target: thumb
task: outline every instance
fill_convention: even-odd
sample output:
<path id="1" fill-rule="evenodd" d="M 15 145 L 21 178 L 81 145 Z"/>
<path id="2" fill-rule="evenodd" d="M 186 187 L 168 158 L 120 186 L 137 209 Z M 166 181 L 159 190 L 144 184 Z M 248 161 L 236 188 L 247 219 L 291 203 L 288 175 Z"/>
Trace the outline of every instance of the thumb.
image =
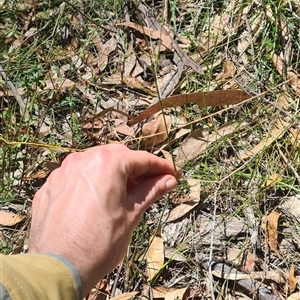
<path id="1" fill-rule="evenodd" d="M 152 204 L 159 199 L 165 194 L 176 188 L 177 184 L 176 178 L 171 175 L 161 175 L 155 176 L 145 178 L 144 180 L 131 189 L 128 195 L 128 201 L 134 205 L 135 209 L 140 216 L 151 204 Z"/>

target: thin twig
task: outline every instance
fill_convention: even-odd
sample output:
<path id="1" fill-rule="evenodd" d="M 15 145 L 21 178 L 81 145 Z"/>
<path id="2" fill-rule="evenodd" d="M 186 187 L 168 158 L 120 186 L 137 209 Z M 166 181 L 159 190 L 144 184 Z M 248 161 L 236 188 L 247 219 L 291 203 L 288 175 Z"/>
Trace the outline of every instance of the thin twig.
<path id="1" fill-rule="evenodd" d="M 291 164 L 288 159 L 280 149 L 278 149 L 281 156 L 284 161 L 290 170 L 293 172 L 296 179 L 298 183 L 299 185 L 300 183 L 300 177 L 296 170 L 295 169 Z"/>
<path id="2" fill-rule="evenodd" d="M 210 286 L 211 292 L 211 296 L 213 300 L 215 300 L 214 292 L 213 279 L 212 270 L 212 266 L 213 258 L 212 260 L 213 253 L 214 235 L 214 230 L 212 230 L 211 235 L 211 239 L 210 248 L 208 265 L 209 267 Z M 214 203 L 213 220 L 214 225 L 216 221 L 217 200 L 217 195 L 220 188 L 220 184 L 219 184 L 215 191 L 214 196 Z"/>
<path id="3" fill-rule="evenodd" d="M 124 262 L 124 259 L 123 259 L 118 268 L 118 269 L 114 282 L 111 293 L 111 297 L 114 297 L 115 295 L 116 290 L 118 281 L 120 276 L 120 274 L 122 270 Z"/>
<path id="4" fill-rule="evenodd" d="M 21 112 L 24 114 L 25 118 L 27 118 L 28 120 L 29 116 L 28 113 L 26 111 L 26 105 L 22 98 L 18 92 L 14 85 L 9 79 L 6 74 L 6 73 L 3 68 L 1 64 L 0 65 L 0 73 L 4 80 L 7 84 L 11 91 L 18 103 L 20 107 Z"/>

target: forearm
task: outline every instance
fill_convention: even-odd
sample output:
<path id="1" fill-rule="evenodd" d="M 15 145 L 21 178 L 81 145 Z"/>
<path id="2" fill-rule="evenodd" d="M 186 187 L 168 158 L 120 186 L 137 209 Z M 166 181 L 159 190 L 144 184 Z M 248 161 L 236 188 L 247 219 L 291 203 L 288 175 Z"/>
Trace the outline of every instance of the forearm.
<path id="1" fill-rule="evenodd" d="M 66 299 L 82 299 L 82 290 L 80 277 L 77 272 L 68 261 L 54 255 L 42 254 L 26 254 L 22 255 L 12 255 L 8 256 L 2 255 L 0 257 L 0 267 L 1 265 L 0 281 L 2 285 L 2 289 L 0 295 L 0 299 L 6 299 L 4 294 L 8 294 L 12 300 L 30 299 L 34 300 L 43 299 L 47 300 Z"/>

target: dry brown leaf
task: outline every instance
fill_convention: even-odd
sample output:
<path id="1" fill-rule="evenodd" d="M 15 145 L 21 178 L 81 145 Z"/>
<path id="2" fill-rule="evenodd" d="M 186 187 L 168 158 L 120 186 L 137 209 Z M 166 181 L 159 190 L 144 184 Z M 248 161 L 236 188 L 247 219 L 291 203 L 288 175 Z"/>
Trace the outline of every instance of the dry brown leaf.
<path id="1" fill-rule="evenodd" d="M 291 295 L 286 299 L 288 300 L 300 300 L 300 292 L 296 292 L 298 293 L 295 293 Z"/>
<path id="2" fill-rule="evenodd" d="M 38 179 L 42 179 L 46 177 L 51 171 L 46 168 L 41 170 L 40 170 L 35 173 L 28 176 L 24 176 L 23 179 L 23 180 L 28 181 L 30 181 Z"/>
<path id="3" fill-rule="evenodd" d="M 97 64 L 100 71 L 103 71 L 106 67 L 108 63 L 108 55 L 106 55 L 104 51 L 105 51 L 104 44 L 103 44 L 101 39 L 99 35 L 95 35 L 97 36 L 93 39 L 93 42 L 95 45 L 98 52 L 98 59 Z"/>
<path id="4" fill-rule="evenodd" d="M 240 155 L 240 158 L 244 160 L 254 156 L 264 149 L 271 145 L 274 141 L 282 136 L 286 131 L 289 127 L 290 124 L 280 119 L 276 119 L 273 128 L 267 137 L 263 138 L 259 144 L 258 144 L 250 150 Z"/>
<path id="5" fill-rule="evenodd" d="M 209 30 L 203 32 L 201 40 L 200 39 L 201 51 L 202 49 L 206 52 L 209 51 L 213 48 L 220 43 L 221 43 L 224 38 L 223 32 L 224 30 L 224 25 L 222 21 L 223 17 L 219 15 L 215 15 L 215 16 L 211 18 L 211 22 L 209 26 L 208 25 Z"/>
<path id="6" fill-rule="evenodd" d="M 249 124 L 245 122 L 241 123 L 233 123 L 227 124 L 223 126 L 218 131 L 211 134 L 203 137 L 199 131 L 195 131 L 184 140 L 178 150 L 178 153 L 176 157 L 176 165 L 181 166 L 190 160 L 196 157 L 206 150 L 211 144 L 238 130 L 240 130 Z"/>
<path id="7" fill-rule="evenodd" d="M 138 8 L 141 13 L 142 16 L 143 14 L 144 23 L 146 24 L 156 31 L 163 34 L 163 35 L 169 37 L 167 38 L 161 38 L 165 40 L 166 43 L 166 39 L 172 41 L 172 50 L 174 49 L 175 54 L 177 53 L 184 65 L 189 67 L 193 69 L 196 73 L 200 74 L 204 74 L 202 68 L 188 55 L 184 52 L 182 50 L 180 46 L 173 39 L 163 25 L 162 27 L 160 22 L 153 17 L 149 16 L 148 9 L 144 4 L 140 3 L 139 5 L 138 3 Z M 155 43 L 150 39 L 149 43 L 151 46 L 151 50 L 155 49 L 154 53 L 158 53 L 155 51 L 162 51 L 162 43 Z M 176 57 L 174 54 L 174 58 Z"/>
<path id="8" fill-rule="evenodd" d="M 151 38 L 152 39 L 159 39 L 161 40 L 161 44 L 166 48 L 170 50 L 172 50 L 172 41 L 171 37 L 165 34 L 161 31 L 154 30 L 154 29 L 143 26 L 140 25 L 133 22 L 124 22 L 122 23 L 117 23 L 116 26 L 126 26 L 134 29 L 138 31 L 142 34 L 144 34 Z M 160 48 L 160 52 L 166 50 L 161 47 Z"/>
<path id="9" fill-rule="evenodd" d="M 300 146 L 300 130 L 298 126 L 297 129 L 291 128 L 289 130 L 290 135 L 291 143 L 294 149 L 295 148 L 299 148 Z"/>
<path id="10" fill-rule="evenodd" d="M 226 254 L 226 258 L 228 261 L 232 261 L 234 265 L 238 267 L 240 269 L 246 270 L 248 272 L 252 272 L 254 268 L 255 264 L 255 260 L 254 255 L 248 250 L 250 249 L 241 249 L 236 246 L 232 246 L 234 247 L 228 249 Z"/>
<path id="11" fill-rule="evenodd" d="M 172 154 L 165 150 L 161 149 L 160 151 L 163 155 L 165 159 L 166 159 L 170 162 L 173 162 L 173 158 Z"/>
<path id="12" fill-rule="evenodd" d="M 189 261 L 188 260 L 188 258 L 182 253 L 177 249 L 166 246 L 165 249 L 165 258 L 172 261 L 185 262 Z M 176 238 L 173 239 L 176 240 Z"/>
<path id="13" fill-rule="evenodd" d="M 287 79 L 288 79 L 291 86 L 296 92 L 299 96 L 300 94 L 300 79 L 298 74 L 292 71 L 288 71 L 287 74 Z M 273 54 L 273 63 L 279 73 L 279 74 L 283 75 L 286 69 L 286 65 L 284 60 L 279 56 L 275 54 Z"/>
<path id="14" fill-rule="evenodd" d="M 187 182 L 190 188 L 189 189 L 189 193 L 186 197 L 186 202 L 191 201 L 199 201 L 200 199 L 201 186 L 201 182 L 199 180 L 195 179 L 186 179 Z"/>
<path id="15" fill-rule="evenodd" d="M 57 79 L 48 79 L 43 83 L 47 85 L 42 89 L 46 90 L 63 89 L 67 89 L 72 87 L 76 85 L 76 83 L 69 79 L 61 79 L 55 78 Z"/>
<path id="16" fill-rule="evenodd" d="M 144 124 L 142 128 L 142 135 L 140 136 L 144 137 L 142 140 L 143 144 L 147 146 L 147 148 L 150 148 L 158 145 L 165 141 L 168 137 L 168 134 L 171 128 L 171 117 L 168 115 L 159 114 L 157 118 L 149 122 Z"/>
<path id="17" fill-rule="evenodd" d="M 289 290 L 291 293 L 295 291 L 297 285 L 297 281 L 295 277 L 295 267 L 293 263 L 290 269 L 289 276 Z"/>
<path id="18" fill-rule="evenodd" d="M 285 63 L 283 59 L 281 57 L 274 53 L 272 57 L 273 63 L 275 67 L 280 75 L 283 75 L 285 68 L 286 70 L 285 66 Z"/>
<path id="19" fill-rule="evenodd" d="M 38 32 L 38 29 L 34 27 L 31 27 L 28 31 L 24 33 L 24 37 L 28 38 L 34 35 Z"/>
<path id="20" fill-rule="evenodd" d="M 291 215 L 295 217 L 296 219 L 300 219 L 300 198 L 296 196 L 293 196 L 286 199 L 285 200 L 282 205 L 282 208 L 289 212 L 290 214 Z"/>
<path id="21" fill-rule="evenodd" d="M 125 55 L 124 66 L 124 70 L 123 72 L 124 76 L 128 76 L 131 75 L 132 72 L 135 67 L 136 63 L 136 54 L 134 50 L 133 44 L 134 43 L 130 42 L 128 49 Z"/>
<path id="22" fill-rule="evenodd" d="M 104 279 L 102 280 L 100 280 L 93 289 L 89 292 L 88 296 L 83 299 L 84 300 L 107 300 L 110 293 L 109 292 L 109 285 L 108 285 L 106 280 Z"/>
<path id="23" fill-rule="evenodd" d="M 257 43 L 257 39 L 260 37 L 260 33 L 264 30 L 264 25 L 263 27 L 265 17 L 264 13 L 261 13 L 256 16 L 256 18 L 251 18 L 252 22 L 251 27 L 251 33 L 250 33 L 248 28 L 243 31 L 240 35 L 240 37 L 238 43 L 237 48 L 240 54 L 242 61 L 243 62 L 245 66 L 249 64 L 248 56 L 245 52 L 251 44 L 253 45 Z M 248 14 L 251 9 L 251 5 L 248 6 L 243 9 L 243 15 L 247 17 Z M 244 20 L 243 16 L 240 20 Z"/>
<path id="24" fill-rule="evenodd" d="M 136 292 L 136 291 L 134 292 L 130 292 L 124 293 L 114 297 L 110 298 L 110 300 L 127 300 L 131 299 L 139 293 L 140 292 Z"/>
<path id="25" fill-rule="evenodd" d="M 130 88 L 142 91 L 143 92 L 152 96 L 156 96 L 157 94 L 155 90 L 150 86 L 146 85 L 146 83 L 141 81 L 134 77 L 130 76 L 124 76 L 123 79 L 123 83 L 127 85 Z"/>
<path id="26" fill-rule="evenodd" d="M 186 203 L 182 203 L 174 208 L 170 213 L 165 220 L 165 222 L 171 222 L 176 220 L 182 217 L 189 212 L 195 207 L 197 206 L 200 200 L 200 198 L 201 184 L 199 180 L 193 179 L 187 179 L 188 185 L 189 183 L 190 189 L 189 193 L 186 197 Z"/>
<path id="27" fill-rule="evenodd" d="M 284 18 L 280 15 L 278 16 L 281 30 L 281 34 L 283 38 L 284 37 L 285 41 L 285 45 L 286 47 L 286 43 L 288 38 L 290 34 L 289 26 L 285 18 Z M 290 56 L 288 55 L 286 55 L 288 61 L 290 58 Z"/>
<path id="28" fill-rule="evenodd" d="M 7 96 L 7 97 L 9 96 L 13 96 L 15 95 L 11 92 L 13 91 L 7 90 L 3 91 L 0 91 L 0 97 Z M 16 89 L 18 94 L 21 95 L 23 95 L 25 92 L 24 88 L 18 88 Z"/>
<path id="29" fill-rule="evenodd" d="M 130 75 L 133 77 L 136 77 L 142 73 L 152 65 L 152 61 L 156 59 L 155 58 L 151 58 L 150 54 L 146 53 L 145 53 L 141 55 L 135 65 L 134 69 Z"/>
<path id="30" fill-rule="evenodd" d="M 160 151 L 171 148 L 170 147 L 170 146 L 183 137 L 187 135 L 191 132 L 191 129 L 189 128 L 181 128 L 180 130 L 176 132 L 175 137 L 173 137 L 173 139 L 167 141 L 161 145 L 159 150 L 158 150 L 153 153 L 158 154 Z M 174 156 L 172 155 L 171 155 L 172 157 Z M 173 162 L 173 159 L 172 160 Z"/>
<path id="31" fill-rule="evenodd" d="M 228 79 L 235 75 L 236 69 L 236 68 L 233 62 L 229 60 L 226 60 L 224 64 L 223 72 L 220 77 L 225 78 L 223 79 Z"/>
<path id="32" fill-rule="evenodd" d="M 289 94 L 285 93 L 281 93 L 278 98 L 277 103 L 276 103 L 278 107 L 284 109 L 284 110 L 288 110 L 290 107 L 293 101 L 292 97 Z"/>
<path id="33" fill-rule="evenodd" d="M 165 298 L 165 295 L 169 292 L 171 292 L 175 290 L 175 288 L 171 288 L 162 286 L 155 286 L 153 287 L 152 288 L 153 297 L 154 299 L 157 298 Z"/>
<path id="34" fill-rule="evenodd" d="M 282 179 L 281 175 L 277 174 L 272 174 L 267 178 L 266 182 L 263 185 L 263 187 L 273 187 L 277 182 L 281 182 L 282 180 Z"/>
<path id="35" fill-rule="evenodd" d="M 108 63 L 109 57 L 110 54 L 116 50 L 117 46 L 117 40 L 113 37 L 111 37 L 104 45 L 102 42 L 99 36 L 98 36 L 94 38 L 93 42 L 95 43 L 98 53 L 98 67 L 100 71 L 103 71 L 106 67 Z"/>
<path id="36" fill-rule="evenodd" d="M 222 278 L 229 280 L 239 280 L 248 279 L 261 280 L 268 279 L 266 280 L 271 280 L 279 284 L 283 284 L 287 282 L 286 281 L 282 274 L 279 270 L 266 271 L 262 271 L 252 272 L 248 274 L 239 272 L 236 271 L 236 269 L 232 269 L 232 273 L 226 273 L 219 270 L 214 270 L 213 269 L 212 274 L 217 277 Z"/>
<path id="37" fill-rule="evenodd" d="M 187 291 L 187 287 L 185 288 L 179 289 L 173 290 L 175 291 L 171 291 L 167 293 L 166 292 L 165 299 L 166 300 L 175 300 L 173 299 L 180 300 L 184 300 L 185 298 L 185 294 Z"/>
<path id="38" fill-rule="evenodd" d="M 188 203 L 182 203 L 174 208 L 170 213 L 166 219 L 165 222 L 171 222 L 176 220 L 184 216 L 185 215 L 198 205 L 199 201 L 191 201 Z"/>
<path id="39" fill-rule="evenodd" d="M 216 265 L 216 268 L 212 270 L 212 274 L 217 277 L 220 278 L 237 281 L 238 280 L 249 279 L 261 281 L 267 279 L 267 280 L 271 280 L 277 283 L 278 284 L 284 284 L 286 283 L 286 279 L 283 274 L 280 270 L 262 271 L 253 271 L 248 273 L 244 273 L 240 271 L 236 268 L 234 267 L 230 267 L 226 265 L 226 268 L 220 268 L 220 266 Z"/>
<path id="40" fill-rule="evenodd" d="M 134 130 L 133 128 L 128 126 L 128 125 L 121 123 L 123 124 L 117 125 L 115 129 L 118 133 L 129 136 L 134 136 Z"/>
<path id="41" fill-rule="evenodd" d="M 267 232 L 267 241 L 269 245 L 271 250 L 275 252 L 280 258 L 281 256 L 278 249 L 278 221 L 281 215 L 282 214 L 275 211 L 273 211 L 266 217 L 265 215 L 262 219 L 262 228 L 266 230 Z"/>
<path id="42" fill-rule="evenodd" d="M 0 225 L 5 226 L 13 226 L 23 221 L 25 217 L 25 215 L 16 214 L 8 211 L 0 210 Z"/>
<path id="43" fill-rule="evenodd" d="M 248 48 L 251 42 L 251 37 L 248 31 L 246 30 L 244 30 L 240 36 L 240 37 L 237 48 L 239 53 L 243 56 Z M 245 59 L 244 63 L 247 64 L 248 64 L 248 60 Z"/>
<path id="44" fill-rule="evenodd" d="M 166 98 L 144 110 L 141 114 L 129 121 L 128 125 L 133 125 L 153 115 L 158 112 L 163 108 L 175 107 L 180 106 L 187 104 L 193 103 L 199 106 L 206 107 L 210 106 L 215 107 L 219 106 L 236 104 L 251 98 L 248 94 L 241 90 L 225 90 L 227 91 L 217 90 L 219 91 L 203 92 L 199 92 L 188 94 L 182 94 L 173 96 Z"/>
<path id="45" fill-rule="evenodd" d="M 163 266 L 164 264 L 164 249 L 163 240 L 162 238 L 158 236 L 154 236 L 146 254 L 147 265 L 147 269 L 148 279 L 149 281 L 153 279 L 158 273 Z"/>
<path id="46" fill-rule="evenodd" d="M 298 75 L 291 71 L 287 72 L 287 79 L 288 79 L 290 83 L 292 88 L 295 90 L 298 95 L 300 95 L 300 79 Z"/>

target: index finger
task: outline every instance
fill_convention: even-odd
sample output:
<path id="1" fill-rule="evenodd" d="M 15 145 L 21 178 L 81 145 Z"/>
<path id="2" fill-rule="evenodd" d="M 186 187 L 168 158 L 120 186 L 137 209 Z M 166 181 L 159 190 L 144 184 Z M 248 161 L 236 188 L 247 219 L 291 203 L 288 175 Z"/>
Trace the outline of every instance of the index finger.
<path id="1" fill-rule="evenodd" d="M 105 151 L 109 156 L 112 155 L 111 158 L 107 158 L 106 161 L 111 161 L 118 165 L 118 168 L 123 169 L 123 174 L 125 173 L 127 177 L 145 177 L 158 175 L 165 174 L 169 174 L 179 179 L 181 175 L 180 173 L 176 174 L 176 170 L 171 162 L 165 159 L 156 156 L 146 151 L 139 151 L 131 150 L 124 145 L 120 144 L 112 144 L 108 145 L 100 146 L 91 148 L 86 152 L 94 151 L 98 153 L 101 148 L 102 156 Z"/>
<path id="2" fill-rule="evenodd" d="M 176 175 L 176 171 L 172 163 L 165 159 L 156 156 L 145 151 L 137 151 L 129 150 L 126 154 L 126 159 L 122 159 L 124 163 L 125 170 L 128 176 L 128 177 L 153 176 L 163 174 L 169 174 L 175 177 Z"/>

